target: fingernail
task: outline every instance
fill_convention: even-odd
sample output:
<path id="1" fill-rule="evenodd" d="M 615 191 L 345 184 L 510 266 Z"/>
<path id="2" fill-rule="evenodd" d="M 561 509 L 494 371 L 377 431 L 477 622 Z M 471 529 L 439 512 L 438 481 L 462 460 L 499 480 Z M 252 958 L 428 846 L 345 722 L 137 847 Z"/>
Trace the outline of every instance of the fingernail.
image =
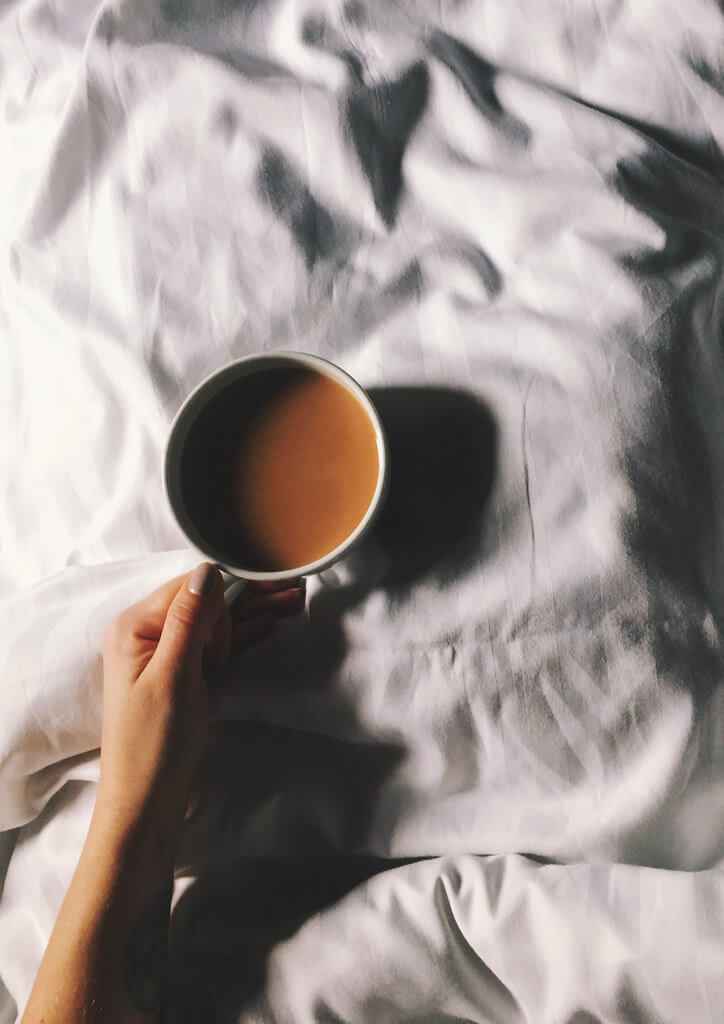
<path id="1" fill-rule="evenodd" d="M 205 597 L 213 592 L 218 581 L 219 575 L 215 567 L 209 563 L 202 563 L 194 569 L 189 578 L 188 583 L 188 588 L 190 592 L 199 596 Z"/>

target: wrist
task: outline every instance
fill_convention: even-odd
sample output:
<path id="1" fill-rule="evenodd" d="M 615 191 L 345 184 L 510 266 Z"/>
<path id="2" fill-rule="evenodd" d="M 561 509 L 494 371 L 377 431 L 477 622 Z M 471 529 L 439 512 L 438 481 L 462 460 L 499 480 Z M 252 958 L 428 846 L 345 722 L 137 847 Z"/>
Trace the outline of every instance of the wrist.
<path id="1" fill-rule="evenodd" d="M 143 871 L 155 877 L 172 874 L 179 841 L 182 821 L 177 824 L 168 814 L 153 813 L 151 808 L 135 809 L 109 797 L 100 787 L 88 834 L 88 844 L 95 850 L 103 849 L 105 854 L 120 865 L 140 865 Z"/>

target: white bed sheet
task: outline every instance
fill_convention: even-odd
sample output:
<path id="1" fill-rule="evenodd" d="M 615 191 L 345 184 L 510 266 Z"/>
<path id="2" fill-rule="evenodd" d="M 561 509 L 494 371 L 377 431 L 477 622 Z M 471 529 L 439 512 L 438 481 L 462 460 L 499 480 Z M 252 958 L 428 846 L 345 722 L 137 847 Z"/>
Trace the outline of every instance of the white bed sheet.
<path id="1" fill-rule="evenodd" d="M 724 380 L 722 362 L 723 15 L 717 2 L 633 2 L 342 4 L 284 0 L 90 4 L 11 0 L 0 7 L 0 330 L 2 673 L 0 696 L 0 827 L 8 861 L 0 905 L 0 1020 L 11 1022 L 22 1007 L 80 848 L 93 802 L 101 715 L 99 637 L 111 614 L 194 561 L 163 502 L 159 463 L 170 420 L 185 395 L 207 372 L 238 356 L 282 346 L 332 357 L 372 390 L 391 433 L 395 489 L 378 535 L 334 576 L 310 582 L 309 616 L 228 669 L 211 759 L 214 784 L 184 840 L 172 937 L 175 991 L 187 1019 L 270 1021 L 714 1021 L 724 1000 L 720 947 L 724 929 L 724 692 L 722 688 Z M 265 972 L 254 974 L 252 948 L 271 951 Z M 295 890 L 291 924 L 277 894 Z"/>

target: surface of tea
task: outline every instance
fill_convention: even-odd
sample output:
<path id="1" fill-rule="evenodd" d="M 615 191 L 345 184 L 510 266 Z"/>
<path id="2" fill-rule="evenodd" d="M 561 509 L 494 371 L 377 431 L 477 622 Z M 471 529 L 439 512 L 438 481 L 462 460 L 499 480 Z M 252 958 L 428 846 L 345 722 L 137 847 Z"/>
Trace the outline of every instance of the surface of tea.
<path id="1" fill-rule="evenodd" d="M 205 537 L 210 540 L 227 562 L 258 571 L 276 571 L 303 566 L 329 553 L 350 535 L 366 513 L 376 489 L 379 467 L 375 430 L 364 408 L 346 388 L 327 376 L 306 368 L 284 367 L 261 370 L 229 386 L 200 416 L 187 442 L 187 454 L 182 467 L 182 484 L 190 514 Z"/>

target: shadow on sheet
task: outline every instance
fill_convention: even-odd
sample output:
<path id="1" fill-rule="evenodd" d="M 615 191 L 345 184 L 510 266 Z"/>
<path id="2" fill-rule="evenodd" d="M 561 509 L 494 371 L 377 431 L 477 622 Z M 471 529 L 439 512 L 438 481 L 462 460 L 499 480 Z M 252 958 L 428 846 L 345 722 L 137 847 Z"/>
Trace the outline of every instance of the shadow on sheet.
<path id="1" fill-rule="evenodd" d="M 185 870 L 195 878 L 174 906 L 170 944 L 170 970 L 176 1021 L 230 1021 L 264 987 L 267 957 L 272 948 L 294 932 L 306 918 L 332 904 L 370 876 L 407 862 L 361 855 L 379 791 L 406 755 L 398 739 L 376 737 L 368 743 L 254 722 L 229 720 L 216 723 L 203 782 L 216 810 L 201 809 L 202 862 L 190 863 Z M 371 391 L 386 432 L 391 460 L 391 477 L 385 507 L 368 541 L 357 552 L 353 565 L 315 595 L 321 609 L 304 631 L 303 680 L 330 699 L 338 716 L 346 697 L 334 689 L 336 674 L 345 653 L 343 613 L 380 587 L 395 600 L 404 600 L 405 589 L 428 575 L 441 586 L 449 586 L 475 555 L 482 522 L 496 473 L 496 425 L 486 406 L 466 391 L 445 388 L 395 387 Z M 275 848 L 288 848 L 288 859 L 239 854 L 239 837 L 250 817 L 273 837 Z M 355 708 L 344 708 L 348 731 L 355 731 Z"/>
<path id="2" fill-rule="evenodd" d="M 706 795 L 719 786 L 716 695 L 721 686 L 722 662 L 719 638 L 724 627 L 724 561 L 719 510 L 724 496 L 724 466 L 720 441 L 724 428 L 724 363 L 721 328 L 724 311 L 722 220 L 717 199 L 724 174 L 724 157 L 712 136 L 694 147 L 661 131 L 644 131 L 648 141 L 642 154 L 619 161 L 611 184 L 627 203 L 659 226 L 664 245 L 621 257 L 622 266 L 659 312 L 644 334 L 627 343 L 626 356 L 645 429 L 631 416 L 623 462 L 636 498 L 635 511 L 622 525 L 627 548 L 645 576 L 648 608 L 638 639 L 652 651 L 659 681 L 690 696 L 695 723 L 680 787 L 673 787 L 644 832 L 632 835 L 622 847 L 623 860 L 678 868 L 716 862 L 721 855 L 721 835 L 711 819 Z M 620 414 L 630 415 L 621 396 Z"/>

